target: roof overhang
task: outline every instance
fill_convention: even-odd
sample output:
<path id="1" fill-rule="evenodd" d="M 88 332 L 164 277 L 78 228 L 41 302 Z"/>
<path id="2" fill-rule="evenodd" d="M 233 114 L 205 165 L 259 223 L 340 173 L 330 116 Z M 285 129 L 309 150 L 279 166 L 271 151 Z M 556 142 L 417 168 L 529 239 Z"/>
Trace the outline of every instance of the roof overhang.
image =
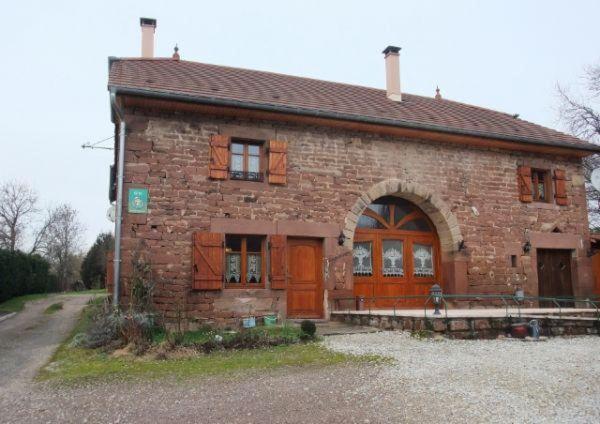
<path id="1" fill-rule="evenodd" d="M 344 114 L 312 109 L 285 106 L 211 97 L 205 97 L 155 90 L 108 85 L 110 92 L 124 97 L 123 102 L 124 107 L 157 107 L 168 110 L 179 110 L 228 116 L 239 116 L 251 118 L 318 125 L 389 135 L 400 136 L 443 142 L 449 142 L 482 147 L 583 157 L 600 152 L 600 146 L 589 144 L 576 145 L 568 143 L 547 142 L 529 137 L 515 137 L 464 130 L 416 122 L 350 114 Z"/>

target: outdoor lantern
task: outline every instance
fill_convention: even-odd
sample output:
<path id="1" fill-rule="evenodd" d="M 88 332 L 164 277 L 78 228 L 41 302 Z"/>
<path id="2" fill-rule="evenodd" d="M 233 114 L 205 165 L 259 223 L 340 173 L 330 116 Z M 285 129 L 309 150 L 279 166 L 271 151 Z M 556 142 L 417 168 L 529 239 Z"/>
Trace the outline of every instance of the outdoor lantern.
<path id="1" fill-rule="evenodd" d="M 523 247 L 524 254 L 525 253 L 529 253 L 531 249 L 531 243 L 528 241 L 527 240 Z"/>
<path id="2" fill-rule="evenodd" d="M 524 292 L 524 291 L 522 288 L 517 286 L 514 293 L 515 299 L 519 302 L 523 302 L 525 297 Z"/>
<path id="3" fill-rule="evenodd" d="M 344 243 L 346 239 L 346 237 L 342 230 L 338 237 L 338 245 L 342 246 Z"/>
<path id="4" fill-rule="evenodd" d="M 439 309 L 442 299 L 442 290 L 440 286 L 441 285 L 435 284 L 430 288 L 430 295 L 432 298 L 434 305 L 435 309 L 434 311 L 434 315 L 440 315 L 440 311 Z"/>

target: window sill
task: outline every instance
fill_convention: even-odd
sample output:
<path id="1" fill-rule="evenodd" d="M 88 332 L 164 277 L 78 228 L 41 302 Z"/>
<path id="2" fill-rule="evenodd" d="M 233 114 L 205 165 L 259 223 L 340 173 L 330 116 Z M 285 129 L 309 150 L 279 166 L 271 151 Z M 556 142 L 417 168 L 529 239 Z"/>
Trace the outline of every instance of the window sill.
<path id="1" fill-rule="evenodd" d="M 553 210 L 560 210 L 560 207 L 554 203 L 546 202 L 537 202 L 532 202 L 527 204 L 528 208 L 536 209 Z"/>

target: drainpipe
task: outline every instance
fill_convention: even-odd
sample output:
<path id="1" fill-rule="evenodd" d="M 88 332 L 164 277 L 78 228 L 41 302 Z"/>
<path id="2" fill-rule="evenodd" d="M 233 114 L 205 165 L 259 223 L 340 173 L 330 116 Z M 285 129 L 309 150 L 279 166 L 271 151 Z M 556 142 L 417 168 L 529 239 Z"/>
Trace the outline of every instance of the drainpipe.
<path id="1" fill-rule="evenodd" d="M 117 172 L 117 191 L 115 225 L 115 235 L 114 258 L 113 263 L 114 269 L 113 292 L 113 307 L 119 308 L 120 285 L 121 251 L 121 231 L 122 217 L 123 195 L 124 156 L 125 142 L 125 136 L 126 128 L 124 112 L 117 103 L 116 98 L 116 91 L 111 90 L 110 99 L 112 110 L 116 115 L 119 121 L 119 130 L 118 132 L 119 138 Z"/>

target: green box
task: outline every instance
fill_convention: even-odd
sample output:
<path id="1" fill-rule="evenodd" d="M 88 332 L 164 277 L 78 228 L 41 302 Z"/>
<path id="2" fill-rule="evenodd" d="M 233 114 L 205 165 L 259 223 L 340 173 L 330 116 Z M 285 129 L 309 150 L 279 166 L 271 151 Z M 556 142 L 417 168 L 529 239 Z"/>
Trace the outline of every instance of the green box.
<path id="1" fill-rule="evenodd" d="M 130 188 L 128 192 L 128 213 L 135 213 L 142 214 L 148 212 L 148 188 Z"/>

